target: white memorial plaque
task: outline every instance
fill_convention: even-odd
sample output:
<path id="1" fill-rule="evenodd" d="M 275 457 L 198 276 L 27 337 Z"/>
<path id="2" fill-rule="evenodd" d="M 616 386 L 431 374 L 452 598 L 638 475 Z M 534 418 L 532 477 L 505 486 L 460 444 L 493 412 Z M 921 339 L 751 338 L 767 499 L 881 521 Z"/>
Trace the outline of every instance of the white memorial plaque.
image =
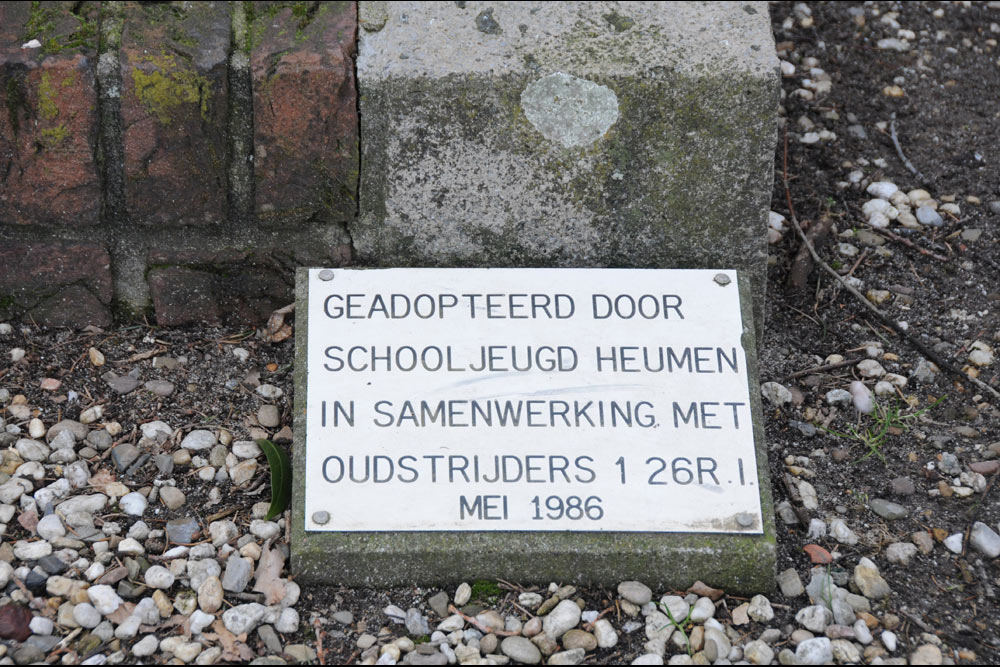
<path id="1" fill-rule="evenodd" d="M 458 530 L 704 532 L 760 534 L 763 528 L 740 299 L 736 271 L 609 269 L 398 269 L 376 270 L 309 270 L 304 521 L 307 531 L 449 531 Z"/>

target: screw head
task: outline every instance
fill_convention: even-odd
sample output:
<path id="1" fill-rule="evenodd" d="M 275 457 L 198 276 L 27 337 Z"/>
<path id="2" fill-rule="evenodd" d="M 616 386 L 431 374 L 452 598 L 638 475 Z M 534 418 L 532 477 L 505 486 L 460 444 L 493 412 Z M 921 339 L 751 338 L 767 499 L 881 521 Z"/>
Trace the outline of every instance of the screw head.
<path id="1" fill-rule="evenodd" d="M 318 275 L 319 279 L 325 281 L 329 281 L 333 279 L 335 274 L 332 270 L 328 269 L 322 269 Z"/>
<path id="2" fill-rule="evenodd" d="M 753 515 L 744 512 L 736 515 L 736 521 L 740 526 L 745 528 L 749 528 L 753 526 L 755 521 Z"/>
<path id="3" fill-rule="evenodd" d="M 728 275 L 723 273 L 719 273 L 714 276 L 713 280 L 721 286 L 725 286 L 729 284 L 731 280 Z"/>
<path id="4" fill-rule="evenodd" d="M 330 521 L 331 517 L 330 513 L 326 511 L 316 511 L 312 516 L 312 521 L 316 524 L 321 525 L 325 525 Z"/>

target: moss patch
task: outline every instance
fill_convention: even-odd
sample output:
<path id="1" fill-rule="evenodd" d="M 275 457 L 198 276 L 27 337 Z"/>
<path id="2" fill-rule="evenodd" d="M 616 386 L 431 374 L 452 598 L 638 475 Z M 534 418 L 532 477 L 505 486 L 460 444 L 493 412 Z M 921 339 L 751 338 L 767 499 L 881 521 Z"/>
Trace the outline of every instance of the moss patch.
<path id="1" fill-rule="evenodd" d="M 56 91 L 50 76 L 48 72 L 43 72 L 38 89 L 38 112 L 42 119 L 49 120 L 53 120 L 58 116 L 59 110 L 55 102 Z"/>
<path id="2" fill-rule="evenodd" d="M 42 129 L 40 133 L 41 142 L 44 147 L 51 150 L 64 142 L 69 137 L 69 131 L 64 123 L 54 127 Z"/>
<path id="3" fill-rule="evenodd" d="M 180 65 L 175 56 L 168 54 L 156 56 L 143 56 L 131 71 L 136 95 L 146 108 L 164 125 L 170 125 L 174 109 L 183 104 L 197 104 L 203 119 L 208 119 L 211 96 L 210 84 L 208 79 Z M 149 70 L 143 69 L 142 65 L 148 66 Z"/>
<path id="4" fill-rule="evenodd" d="M 97 23 L 95 13 L 81 3 L 77 3 L 78 7 L 71 10 L 61 8 L 58 3 L 50 3 L 32 2 L 28 20 L 24 26 L 23 36 L 25 40 L 38 39 L 42 44 L 41 53 L 45 55 L 56 54 L 66 50 L 75 49 L 95 50 L 97 45 Z M 72 18 L 75 22 L 67 33 L 65 24 L 61 29 L 62 34 L 57 34 L 57 20 L 66 17 Z"/>

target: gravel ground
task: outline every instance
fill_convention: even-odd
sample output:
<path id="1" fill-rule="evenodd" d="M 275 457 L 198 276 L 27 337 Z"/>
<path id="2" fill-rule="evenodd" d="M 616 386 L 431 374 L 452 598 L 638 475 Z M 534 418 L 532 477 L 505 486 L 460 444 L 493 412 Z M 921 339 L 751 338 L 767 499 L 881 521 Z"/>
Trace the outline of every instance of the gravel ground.
<path id="1" fill-rule="evenodd" d="M 771 475 L 778 509 L 779 591 L 742 598 L 697 581 L 688 591 L 649 590 L 642 582 L 623 582 L 614 590 L 555 582 L 475 581 L 452 590 L 301 588 L 287 577 L 287 515 L 265 520 L 270 496 L 266 461 L 255 441 L 263 437 L 290 446 L 292 341 L 271 342 L 263 331 L 137 326 L 75 332 L 0 323 L 0 591 L 0 663 L 188 663 L 533 664 L 848 663 L 897 664 L 995 663 L 1000 656 L 998 492 L 992 488 L 1000 465 L 996 346 L 1000 340 L 997 233 L 1000 216 L 1000 3 L 776 3 L 771 7 L 785 88 L 773 203 L 767 325 L 760 347 Z M 814 243 L 825 269 L 803 253 L 796 222 Z"/>

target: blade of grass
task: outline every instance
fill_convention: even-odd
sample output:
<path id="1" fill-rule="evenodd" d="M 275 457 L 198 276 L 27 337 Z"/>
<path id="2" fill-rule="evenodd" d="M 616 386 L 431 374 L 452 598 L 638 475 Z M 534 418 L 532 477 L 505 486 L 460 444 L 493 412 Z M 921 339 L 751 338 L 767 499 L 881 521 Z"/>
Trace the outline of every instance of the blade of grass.
<path id="1" fill-rule="evenodd" d="M 268 439 L 258 439 L 257 443 L 265 454 L 271 474 L 271 502 L 265 520 L 269 520 L 283 512 L 289 506 L 291 495 L 291 464 L 287 453 Z"/>

